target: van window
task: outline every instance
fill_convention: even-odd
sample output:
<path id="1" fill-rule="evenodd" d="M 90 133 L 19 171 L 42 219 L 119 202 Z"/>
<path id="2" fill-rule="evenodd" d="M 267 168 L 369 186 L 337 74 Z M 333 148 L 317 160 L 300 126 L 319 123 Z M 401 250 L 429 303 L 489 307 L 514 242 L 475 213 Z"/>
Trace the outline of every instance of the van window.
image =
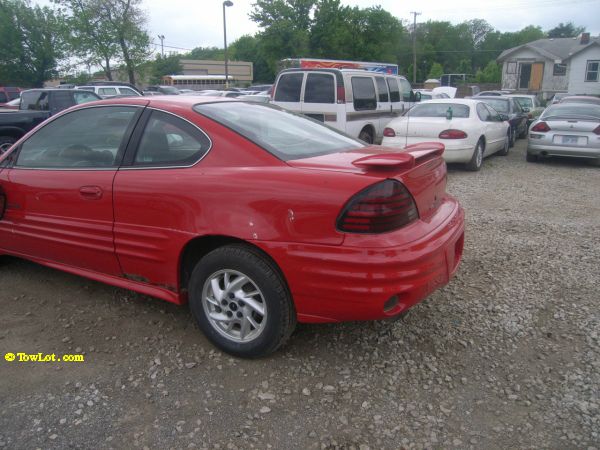
<path id="1" fill-rule="evenodd" d="M 388 91 L 384 78 L 380 77 L 376 77 L 375 79 L 376 81 L 378 94 L 379 102 L 388 102 L 389 100 Z"/>
<path id="2" fill-rule="evenodd" d="M 400 94 L 398 86 L 396 79 L 391 78 L 387 78 L 387 83 L 389 88 L 390 96 L 390 101 L 393 102 L 399 102 L 400 100 Z"/>
<path id="3" fill-rule="evenodd" d="M 371 77 L 352 77 L 351 79 L 354 103 L 354 109 L 358 111 L 361 110 L 375 110 L 377 105 L 377 101 L 375 89 L 373 81 Z"/>
<path id="4" fill-rule="evenodd" d="M 98 90 L 98 94 L 101 95 L 117 95 L 117 91 L 116 88 L 99 88 Z"/>
<path id="5" fill-rule="evenodd" d="M 281 75 L 277 84 L 276 92 L 274 97 L 275 101 L 290 102 L 299 102 L 300 98 L 302 82 L 304 74 L 302 73 L 291 73 Z"/>
<path id="6" fill-rule="evenodd" d="M 317 73 L 313 74 L 308 74 L 305 88 L 304 101 L 306 103 L 335 103 L 335 89 L 334 76 L 327 74 L 320 74 Z"/>
<path id="7" fill-rule="evenodd" d="M 405 79 L 401 78 L 399 79 L 400 83 L 400 87 L 401 87 L 403 101 L 410 102 L 410 97 L 411 91 L 412 89 L 410 83 Z"/>

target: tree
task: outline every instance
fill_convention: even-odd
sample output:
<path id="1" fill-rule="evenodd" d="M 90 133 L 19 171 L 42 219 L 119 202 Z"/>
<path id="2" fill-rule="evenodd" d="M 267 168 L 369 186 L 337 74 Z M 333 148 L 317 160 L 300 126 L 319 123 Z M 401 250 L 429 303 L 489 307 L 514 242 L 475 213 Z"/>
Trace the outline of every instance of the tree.
<path id="1" fill-rule="evenodd" d="M 585 31 L 585 27 L 575 26 L 572 22 L 564 23 L 560 22 L 558 26 L 548 31 L 547 34 L 549 38 L 569 38 L 578 36 Z"/>
<path id="2" fill-rule="evenodd" d="M 0 83 L 5 84 L 40 87 L 47 80 L 56 76 L 58 64 L 64 58 L 66 37 L 67 33 L 64 18 L 60 10 L 56 11 L 50 8 L 37 6 L 31 7 L 28 3 L 21 0 L 0 0 L 0 40 L 2 44 L 0 48 Z"/>
<path id="3" fill-rule="evenodd" d="M 261 41 L 258 37 L 246 35 L 241 37 L 231 44 L 229 48 L 232 59 L 244 61 L 249 61 L 253 62 L 253 77 L 255 82 L 272 82 L 275 74 L 270 70 L 267 62 L 263 54 L 261 46 Z"/>
<path id="4" fill-rule="evenodd" d="M 501 80 L 501 66 L 494 61 L 489 61 L 483 70 L 478 70 L 475 77 L 477 83 L 499 83 Z"/>
<path id="5" fill-rule="evenodd" d="M 444 73 L 444 70 L 442 65 L 436 62 L 437 63 L 433 63 L 427 78 L 435 79 L 439 80 Z"/>
<path id="6" fill-rule="evenodd" d="M 185 56 L 191 59 L 208 60 L 224 60 L 224 49 L 216 47 L 196 47 Z"/>
<path id="7" fill-rule="evenodd" d="M 150 82 L 152 84 L 161 84 L 162 77 L 166 75 L 171 75 L 180 74 L 183 72 L 183 68 L 180 62 L 180 55 L 163 56 L 158 54 L 151 65 L 150 74 L 151 75 Z"/>

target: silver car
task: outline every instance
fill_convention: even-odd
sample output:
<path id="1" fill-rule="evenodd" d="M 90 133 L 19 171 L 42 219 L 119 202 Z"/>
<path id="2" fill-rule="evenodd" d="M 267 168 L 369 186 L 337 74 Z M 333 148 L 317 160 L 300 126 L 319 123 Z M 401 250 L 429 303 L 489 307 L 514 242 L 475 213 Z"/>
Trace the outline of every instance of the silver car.
<path id="1" fill-rule="evenodd" d="M 526 157 L 528 162 L 533 162 L 543 157 L 558 156 L 585 158 L 595 165 L 600 165 L 600 105 L 577 103 L 553 104 L 543 112 L 539 119 L 532 123 L 529 129 L 529 137 Z"/>

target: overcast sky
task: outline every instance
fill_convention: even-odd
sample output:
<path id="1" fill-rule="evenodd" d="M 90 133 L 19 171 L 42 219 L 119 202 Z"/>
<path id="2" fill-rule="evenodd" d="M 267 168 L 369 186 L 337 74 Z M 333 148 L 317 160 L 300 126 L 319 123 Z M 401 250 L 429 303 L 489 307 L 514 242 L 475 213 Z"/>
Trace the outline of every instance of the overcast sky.
<path id="1" fill-rule="evenodd" d="M 445 20 L 457 23 L 475 18 L 484 19 L 499 31 L 516 31 L 528 25 L 540 26 L 545 30 L 552 28 L 560 22 L 572 22 L 579 26 L 583 26 L 594 35 L 600 34 L 600 0 L 424 0 L 383 0 L 376 2 L 365 0 L 341 0 L 344 5 L 365 7 L 380 5 L 400 20 L 412 22 L 411 11 L 420 12 L 417 21 L 438 20 Z M 148 29 L 154 42 L 160 44 L 157 34 L 164 35 L 165 51 L 176 50 L 168 47 L 179 47 L 181 52 L 200 46 L 223 46 L 222 0 L 143 0 L 143 4 L 148 16 Z M 227 8 L 227 27 L 228 43 L 245 34 L 255 34 L 259 28 L 247 17 L 255 0 L 233 0 L 234 6 Z M 49 0 L 33 0 L 37 3 L 48 4 Z"/>
<path id="2" fill-rule="evenodd" d="M 401 20 L 412 21 L 411 11 L 421 12 L 417 21 L 438 20 L 445 20 L 457 23 L 475 18 L 484 19 L 497 29 L 503 31 L 515 31 L 531 24 L 542 27 L 545 31 L 561 23 L 571 21 L 580 26 L 584 26 L 594 35 L 600 34 L 600 0 L 427 0 L 383 0 L 376 2 L 365 0 L 342 0 L 344 5 L 367 7 L 379 4 L 386 10 Z M 159 43 L 156 35 L 161 34 L 165 36 L 164 45 L 189 49 L 199 46 L 223 46 L 222 1 L 218 0 L 143 0 L 149 19 L 148 26 L 152 37 Z M 235 5 L 226 9 L 228 43 L 245 34 L 253 34 L 259 30 L 248 16 L 255 0 L 233 0 Z"/>

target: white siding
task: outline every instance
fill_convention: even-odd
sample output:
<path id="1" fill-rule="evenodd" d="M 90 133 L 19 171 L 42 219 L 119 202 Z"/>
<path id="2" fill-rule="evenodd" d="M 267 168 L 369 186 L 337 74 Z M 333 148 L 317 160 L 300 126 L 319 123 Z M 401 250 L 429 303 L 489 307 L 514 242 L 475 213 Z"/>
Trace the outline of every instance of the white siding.
<path id="1" fill-rule="evenodd" d="M 573 57 L 569 61 L 570 71 L 569 75 L 568 92 L 574 94 L 583 94 L 600 95 L 600 81 L 592 82 L 586 82 L 585 79 L 587 63 L 588 60 L 600 60 L 600 46 L 596 45 L 593 45 Z"/>

